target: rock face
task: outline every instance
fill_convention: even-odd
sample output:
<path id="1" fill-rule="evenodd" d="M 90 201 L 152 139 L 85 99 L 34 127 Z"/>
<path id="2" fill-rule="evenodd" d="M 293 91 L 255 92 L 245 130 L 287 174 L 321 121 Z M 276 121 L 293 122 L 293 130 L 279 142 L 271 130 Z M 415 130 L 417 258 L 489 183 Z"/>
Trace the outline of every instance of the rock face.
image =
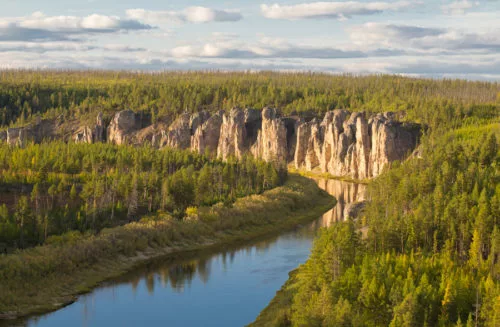
<path id="1" fill-rule="evenodd" d="M 83 127 L 85 128 L 81 131 L 76 133 L 73 138 L 76 144 L 77 143 L 93 143 L 93 137 L 92 130 L 88 127 Z"/>
<path id="2" fill-rule="evenodd" d="M 99 113 L 96 120 L 96 124 L 94 128 L 93 135 L 93 142 L 104 142 L 105 140 L 106 132 L 106 128 L 103 121 L 103 116 L 101 112 L 99 112 Z"/>
<path id="3" fill-rule="evenodd" d="M 38 116 L 33 123 L 23 127 L 9 128 L 3 133 L 3 137 L 9 145 L 13 145 L 24 146 L 26 143 L 31 142 L 39 143 L 46 139 L 52 139 L 56 137 L 57 128 L 56 127 L 57 123 L 54 119 L 42 120 Z"/>
<path id="4" fill-rule="evenodd" d="M 385 166 L 389 163 L 396 160 L 402 160 L 408 156 L 409 152 L 416 148 L 417 144 L 417 138 L 420 132 L 418 126 L 409 124 L 402 124 L 393 120 L 393 116 L 388 112 L 383 114 L 378 114 L 369 121 L 369 125 L 371 125 L 371 139 L 372 149 L 370 157 L 370 161 L 372 164 L 372 175 L 376 176 L 380 174 Z"/>
<path id="5" fill-rule="evenodd" d="M 416 147 L 420 131 L 420 126 L 398 122 L 392 112 L 368 116 L 364 113 L 357 112 L 351 113 L 345 110 L 334 110 L 326 113 L 322 120 L 315 118 L 308 121 L 298 117 L 281 117 L 276 109 L 266 107 L 262 110 L 234 108 L 227 113 L 220 111 L 213 114 L 203 111 L 193 114 L 183 113 L 172 123 L 163 121 L 152 124 L 144 117 L 128 109 L 115 114 L 107 128 L 100 112 L 94 126 L 81 127 L 72 133 L 75 142 L 95 143 L 105 141 L 116 144 L 141 144 L 148 142 L 157 147 L 171 147 L 181 149 L 189 149 L 202 153 L 207 153 L 225 160 L 231 157 L 239 158 L 248 153 L 267 161 L 293 163 L 297 169 L 316 170 L 338 176 L 349 176 L 356 179 L 372 178 L 380 174 L 387 165 L 396 160 L 404 160 Z M 12 128 L 0 133 L 0 138 L 12 145 L 22 145 L 31 140 L 38 142 L 49 137 L 56 137 L 58 128 L 57 121 L 37 121 L 36 124 L 20 128 Z"/>
<path id="6" fill-rule="evenodd" d="M 224 160 L 232 156 L 240 158 L 248 151 L 258 135 L 258 131 L 260 130 L 261 120 L 259 112 L 253 109 L 247 109 L 243 110 L 238 108 L 233 108 L 228 115 L 223 116 L 218 145 L 217 150 L 217 156 Z"/>
<path id="7" fill-rule="evenodd" d="M 11 128 L 7 129 L 7 135 L 6 140 L 8 144 L 12 146 L 16 145 L 22 147 L 26 143 L 28 136 L 28 131 L 29 127 L 22 127 L 20 128 Z"/>
<path id="8" fill-rule="evenodd" d="M 327 113 L 321 123 L 316 120 L 299 125 L 297 135 L 297 145 L 295 153 L 295 167 L 310 170 L 317 168 L 321 171 L 337 176 L 348 176 L 358 179 L 370 178 L 379 175 L 387 164 L 395 160 L 403 160 L 416 146 L 420 128 L 414 125 L 403 124 L 394 120 L 390 113 L 376 115 L 368 119 L 364 113 L 350 113 L 344 110 L 335 110 Z"/>
<path id="9" fill-rule="evenodd" d="M 186 113 L 179 116 L 172 124 L 169 128 L 167 132 L 163 134 L 160 143 L 162 147 L 165 146 L 181 149 L 186 149 L 190 147 L 191 130 L 190 125 L 191 116 Z"/>
<path id="10" fill-rule="evenodd" d="M 87 143 L 104 142 L 105 140 L 106 128 L 103 121 L 102 113 L 101 112 L 97 115 L 96 124 L 93 128 L 86 126 L 81 130 L 74 134 L 73 138 L 76 143 Z"/>
<path id="11" fill-rule="evenodd" d="M 108 142 L 119 145 L 126 143 L 128 137 L 134 132 L 140 128 L 139 123 L 134 112 L 130 110 L 124 110 L 116 113 L 111 122 L 108 128 L 107 138 Z"/>
<path id="12" fill-rule="evenodd" d="M 251 151 L 254 156 L 269 162 L 278 162 L 287 161 L 288 157 L 287 132 L 284 120 L 278 118 L 276 110 L 271 108 L 264 108 L 262 111 L 262 120 L 261 129 L 258 131 L 256 143 L 252 146 Z"/>
<path id="13" fill-rule="evenodd" d="M 216 154 L 217 152 L 220 137 L 221 133 L 221 128 L 223 121 L 224 111 L 219 111 L 209 118 L 195 129 L 194 134 L 191 139 L 191 149 L 200 153 L 205 154 L 206 152 Z"/>
<path id="14" fill-rule="evenodd" d="M 214 123 L 216 128 L 220 129 L 220 124 L 217 126 L 217 113 L 211 118 L 209 113 L 205 111 L 201 112 L 192 115 L 185 113 L 179 116 L 171 125 L 166 132 L 162 133 L 161 141 L 160 142 L 161 146 L 165 146 L 183 149 L 187 149 L 191 148 L 194 150 L 205 150 L 203 129 L 208 130 L 214 129 Z M 208 125 L 205 126 L 205 122 L 213 118 Z M 207 135 L 207 138 L 214 137 L 211 135 Z M 217 134 L 217 141 L 219 136 Z"/>

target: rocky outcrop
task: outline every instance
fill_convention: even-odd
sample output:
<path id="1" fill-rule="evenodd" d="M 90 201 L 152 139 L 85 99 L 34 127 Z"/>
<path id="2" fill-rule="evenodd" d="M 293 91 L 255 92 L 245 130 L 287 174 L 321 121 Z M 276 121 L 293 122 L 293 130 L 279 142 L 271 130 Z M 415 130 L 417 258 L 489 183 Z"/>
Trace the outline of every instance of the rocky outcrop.
<path id="1" fill-rule="evenodd" d="M 133 132 L 137 131 L 140 127 L 140 123 L 136 117 L 135 113 L 130 110 L 125 110 L 119 112 L 115 114 L 108 128 L 107 137 L 108 142 L 119 145 L 127 143 L 127 140 Z"/>
<path id="2" fill-rule="evenodd" d="M 93 131 L 93 142 L 103 142 L 105 141 L 106 133 L 106 128 L 103 120 L 103 116 L 102 112 L 99 112 L 97 117 L 96 120 L 96 124 Z"/>
<path id="3" fill-rule="evenodd" d="M 374 177 L 380 174 L 385 166 L 389 163 L 396 160 L 402 160 L 415 148 L 419 134 L 418 126 L 400 123 L 394 120 L 392 114 L 388 113 L 376 115 L 367 119 L 365 113 L 350 113 L 344 110 L 335 110 L 327 113 L 321 123 L 315 120 L 308 123 L 299 124 L 297 135 L 297 146 L 295 154 L 295 166 L 300 169 L 313 170 L 317 168 L 322 172 L 326 172 L 336 176 L 349 176 L 356 179 L 364 179 Z"/>
<path id="4" fill-rule="evenodd" d="M 191 130 L 190 125 L 191 117 L 188 113 L 184 113 L 176 119 L 165 133 L 163 133 L 160 143 L 162 147 L 166 146 L 181 149 L 186 149 L 190 147 Z"/>
<path id="5" fill-rule="evenodd" d="M 412 150 L 416 148 L 417 144 L 417 140 L 420 130 L 418 126 L 413 124 L 405 124 L 395 121 L 392 113 L 379 114 L 370 119 L 369 125 L 371 126 L 371 138 L 372 150 L 370 155 L 371 169 L 372 176 L 378 176 L 383 170 L 386 165 L 393 161 L 405 159 Z"/>
<path id="6" fill-rule="evenodd" d="M 96 124 L 93 128 L 86 126 L 82 129 L 76 132 L 73 136 L 73 140 L 77 143 L 86 143 L 105 142 L 106 128 L 103 121 L 103 116 L 101 112 L 97 115 Z"/>
<path id="7" fill-rule="evenodd" d="M 287 161 L 288 157 L 287 135 L 287 131 L 284 120 L 278 118 L 276 110 L 271 108 L 264 108 L 262 111 L 262 118 L 261 129 L 258 131 L 256 143 L 252 146 L 251 151 L 254 156 L 269 162 L 278 162 Z"/>
<path id="8" fill-rule="evenodd" d="M 62 129 L 61 135 L 72 135 L 75 142 L 95 143 L 105 141 L 116 144 L 142 144 L 148 142 L 157 147 L 171 147 L 181 149 L 189 149 L 201 153 L 208 153 L 225 160 L 231 157 L 241 158 L 244 154 L 249 153 L 266 161 L 293 163 L 296 168 L 311 171 L 315 170 L 338 176 L 349 176 L 356 179 L 372 178 L 380 174 L 387 165 L 396 160 L 404 160 L 416 147 L 421 128 L 417 125 L 398 122 L 395 115 L 391 113 L 369 115 L 359 112 L 351 113 L 345 110 L 335 110 L 327 112 L 322 120 L 315 118 L 308 120 L 298 117 L 281 117 L 276 109 L 266 107 L 262 110 L 234 108 L 227 113 L 220 111 L 213 114 L 203 111 L 193 114 L 185 113 L 180 115 L 171 123 L 170 117 L 164 117 L 152 124 L 149 117 L 126 110 L 115 113 L 107 129 L 102 114 L 98 114 L 95 126 L 75 128 L 75 122 L 70 122 L 71 128 L 77 131 L 70 134 L 59 127 L 64 123 L 64 118 L 53 121 L 38 121 L 33 125 L 20 128 L 11 128 L 1 134 L 0 138 L 13 145 L 22 145 L 31 140 L 38 142 L 47 137 L 56 137 L 55 131 Z"/>
<path id="9" fill-rule="evenodd" d="M 19 128 L 8 128 L 6 133 L 7 135 L 6 140 L 9 145 L 14 146 L 14 145 L 23 147 L 26 142 L 28 138 L 28 133 L 29 135 L 30 128 L 26 127 L 21 127 Z"/>
<path id="10" fill-rule="evenodd" d="M 80 131 L 76 133 L 73 137 L 74 142 L 77 143 L 93 143 L 94 137 L 93 139 L 93 134 L 91 128 L 87 127 L 84 127 L 83 130 Z"/>
<path id="11" fill-rule="evenodd" d="M 193 114 L 185 113 L 179 116 L 172 124 L 167 131 L 162 133 L 161 142 L 160 141 L 161 146 L 166 146 L 181 149 L 187 149 L 192 148 L 194 151 L 193 143 L 195 143 L 195 147 L 200 147 L 199 142 L 203 143 L 202 137 L 203 133 L 203 127 L 206 121 L 212 118 L 214 118 L 206 128 L 209 129 L 213 128 L 213 124 L 217 122 L 217 114 L 212 117 L 211 118 L 209 113 L 205 111 Z M 198 134 L 196 137 L 197 141 L 191 140 Z M 220 125 L 217 126 L 220 130 Z M 202 144 L 203 149 L 204 151 L 204 145 Z"/>
<path id="12" fill-rule="evenodd" d="M 203 154 L 208 153 L 206 152 L 216 154 L 217 152 L 220 137 L 221 133 L 221 128 L 223 121 L 224 111 L 218 111 L 195 129 L 194 134 L 191 139 L 191 149 L 198 152 Z"/>
<path id="13" fill-rule="evenodd" d="M 240 158 L 247 152 L 254 143 L 257 138 L 261 125 L 261 119 L 259 111 L 252 109 L 247 109 L 243 110 L 238 108 L 233 108 L 228 115 L 223 116 L 218 145 L 217 150 L 217 156 L 224 160 L 232 156 Z"/>
<path id="14" fill-rule="evenodd" d="M 26 143 L 31 142 L 39 143 L 44 140 L 48 140 L 53 139 L 57 137 L 57 121 L 53 119 L 42 120 L 40 117 L 37 117 L 34 122 L 28 125 L 23 127 L 9 128 L 4 132 L 4 139 L 9 145 L 13 145 L 24 146 Z"/>

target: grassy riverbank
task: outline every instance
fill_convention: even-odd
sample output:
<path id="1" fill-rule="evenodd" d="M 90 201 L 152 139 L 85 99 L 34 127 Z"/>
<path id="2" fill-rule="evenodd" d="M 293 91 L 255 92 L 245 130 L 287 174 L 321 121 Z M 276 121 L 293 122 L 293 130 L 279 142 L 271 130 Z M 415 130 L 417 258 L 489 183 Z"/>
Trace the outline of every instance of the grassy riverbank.
<path id="1" fill-rule="evenodd" d="M 209 208 L 200 209 L 196 216 L 184 221 L 178 221 L 162 215 L 144 218 L 141 222 L 105 230 L 96 236 L 73 239 L 70 235 L 63 237 L 61 243 L 42 246 L 0 257 L 0 318 L 12 318 L 54 310 L 74 301 L 76 295 L 87 292 L 104 280 L 120 275 L 146 260 L 161 256 L 174 256 L 184 252 L 237 242 L 280 231 L 314 219 L 333 206 L 336 201 L 309 179 L 296 175 L 291 175 L 285 185 L 263 193 L 238 199 L 230 209 L 219 204 Z"/>

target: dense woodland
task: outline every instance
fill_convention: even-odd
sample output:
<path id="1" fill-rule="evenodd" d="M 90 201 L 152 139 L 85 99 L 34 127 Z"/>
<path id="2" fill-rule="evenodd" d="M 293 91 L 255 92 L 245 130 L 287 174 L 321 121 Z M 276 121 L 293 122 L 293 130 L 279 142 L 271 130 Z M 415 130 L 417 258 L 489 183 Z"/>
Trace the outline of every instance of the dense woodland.
<path id="1" fill-rule="evenodd" d="M 9 247 L 25 247 L 59 239 L 51 236 L 71 231 L 98 231 L 103 228 L 138 220 L 141 216 L 155 213 L 159 211 L 168 213 L 177 218 L 196 215 L 197 207 L 222 202 L 229 206 L 238 197 L 261 192 L 281 184 L 287 174 L 273 165 L 248 157 L 238 160 L 220 161 L 187 151 L 168 149 L 158 150 L 148 146 L 141 147 L 121 146 L 106 144 L 80 144 L 57 142 L 39 144 L 31 144 L 23 148 L 0 144 L 0 196 L 3 202 L 0 206 L 0 242 Z"/>
<path id="2" fill-rule="evenodd" d="M 500 202 L 498 142 L 494 134 L 480 134 L 464 139 L 455 133 L 446 136 L 440 144 L 426 150 L 422 155 L 422 159 L 412 160 L 391 170 L 377 179 L 369 186 L 371 201 L 361 222 L 347 222 L 325 230 L 316 242 L 311 258 L 297 273 L 294 294 L 288 319 L 292 326 L 500 326 Z M 360 223 L 368 225 L 368 237 L 362 240 L 357 230 Z"/>
<path id="3" fill-rule="evenodd" d="M 359 220 L 336 224 L 323 232 L 315 244 L 310 260 L 297 271 L 287 286 L 286 299 L 264 325 L 325 326 L 500 326 L 500 166 L 499 157 L 500 123 L 500 84 L 457 80 L 430 80 L 393 76 L 362 76 L 292 73 L 227 73 L 209 72 L 140 74 L 124 72 L 84 72 L 0 71 L 0 124 L 2 128 L 25 124 L 38 116 L 82 121 L 95 118 L 96 112 L 103 112 L 106 120 L 117 110 L 128 108 L 150 115 L 153 122 L 186 111 L 228 109 L 234 106 L 260 108 L 267 105 L 275 106 L 285 114 L 311 115 L 337 108 L 368 112 L 405 111 L 407 120 L 425 124 L 422 143 L 413 157 L 402 163 L 396 162 L 369 186 L 370 203 Z M 248 158 L 223 162 L 183 151 L 99 144 L 89 145 L 54 142 L 21 148 L 0 145 L 0 186 L 4 203 L 0 208 L 0 242 L 22 247 L 47 242 L 56 242 L 59 234 L 69 231 L 94 231 L 164 211 L 177 218 L 195 217 L 197 209 L 220 202 L 229 207 L 235 198 L 269 189 L 283 182 L 286 172 L 278 167 Z M 358 231 L 362 227 L 369 229 L 365 239 Z"/>
<path id="4" fill-rule="evenodd" d="M 444 122 L 472 115 L 474 111 L 493 110 L 492 104 L 500 102 L 500 83 L 472 82 L 460 80 L 442 80 L 420 79 L 386 75 L 368 76 L 337 75 L 313 73 L 278 73 L 272 72 L 248 73 L 192 72 L 137 73 L 127 72 L 74 71 L 11 71 L 0 71 L 0 127 L 23 125 L 37 115 L 47 118 L 64 117 L 68 119 L 95 119 L 97 112 L 103 112 L 105 119 L 110 119 L 111 115 L 118 110 L 129 109 L 147 114 L 154 121 L 173 116 L 186 111 L 191 111 L 229 109 L 235 106 L 261 108 L 268 106 L 278 107 L 285 115 L 297 113 L 304 115 L 323 113 L 336 108 L 373 112 L 390 111 L 406 111 L 408 120 L 426 123 L 432 127 Z"/>
<path id="5" fill-rule="evenodd" d="M 427 131 L 416 154 L 403 163 L 394 162 L 390 169 L 370 183 L 368 196 L 370 202 L 359 219 L 335 225 L 324 231 L 316 241 L 309 261 L 294 273 L 289 282 L 256 322 L 257 325 L 300 326 L 500 326 L 500 142 L 499 106 L 492 103 L 490 111 L 487 105 L 471 112 L 471 116 L 442 122 Z M 368 229 L 365 239 L 359 231 L 362 226 Z"/>

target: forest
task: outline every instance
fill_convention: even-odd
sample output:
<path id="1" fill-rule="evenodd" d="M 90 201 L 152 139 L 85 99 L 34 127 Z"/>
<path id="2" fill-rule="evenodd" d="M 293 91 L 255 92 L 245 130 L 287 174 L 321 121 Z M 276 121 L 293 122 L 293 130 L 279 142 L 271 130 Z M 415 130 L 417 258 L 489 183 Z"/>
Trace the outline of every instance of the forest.
<path id="1" fill-rule="evenodd" d="M 58 241 L 58 235 L 72 231 L 81 233 L 97 232 L 103 228 L 115 226 L 139 220 L 142 216 L 155 214 L 159 212 L 167 213 L 179 219 L 195 215 L 199 206 L 210 206 L 220 201 L 229 206 L 236 198 L 259 193 L 282 184 L 286 177 L 286 172 L 273 164 L 247 157 L 240 160 L 229 160 L 224 162 L 190 152 L 166 148 L 158 150 L 148 146 L 139 147 L 119 146 L 101 143 L 95 144 L 75 144 L 56 141 L 42 144 L 30 144 L 23 148 L 0 144 L 0 195 L 2 199 L 0 206 L 0 240 L 6 248 L 19 248 Z"/>
<path id="2" fill-rule="evenodd" d="M 500 83 L 457 80 L 436 80 L 384 75 L 363 76 L 308 73 L 275 73 L 174 72 L 148 73 L 90 71 L 12 71 L 0 71 L 0 129 L 25 125 L 39 117 L 46 119 L 61 117 L 68 121 L 94 120 L 99 111 L 107 121 L 119 110 L 128 109 L 148 115 L 153 122 L 173 118 L 184 112 L 213 111 L 235 107 L 276 107 L 285 115 L 314 116 L 336 108 L 368 112 L 401 111 L 404 120 L 422 124 L 424 128 L 419 147 L 408 160 L 392 163 L 384 173 L 369 183 L 368 204 L 361 216 L 323 230 L 316 240 L 309 260 L 292 273 L 289 281 L 254 323 L 261 326 L 485 326 L 500 327 Z M 314 211 L 312 188 L 300 189 L 288 174 L 284 165 L 267 163 L 250 157 L 221 161 L 210 156 L 166 148 L 158 150 L 148 145 L 75 144 L 58 141 L 14 147 L 0 142 L 0 244 L 9 254 L 0 259 L 0 272 L 5 279 L 16 281 L 4 290 L 9 296 L 0 305 L 11 310 L 11 303 L 25 303 L 30 291 L 22 275 L 39 282 L 46 273 L 58 279 L 57 271 L 67 266 L 67 279 L 84 264 L 89 267 L 100 259 L 88 254 L 86 247 L 105 257 L 194 238 L 197 234 L 213 236 L 227 225 L 229 230 L 236 231 L 242 226 L 262 223 L 265 211 L 272 207 L 273 216 L 282 216 L 276 202 L 283 201 L 287 215 L 304 208 Z M 256 193 L 268 202 L 259 207 L 259 218 L 252 217 L 250 199 Z M 58 257 L 62 250 L 67 258 L 78 257 L 69 265 Z M 73 244 L 75 240 L 83 239 L 81 248 Z M 227 220 L 216 219 L 211 210 Z M 361 228 L 368 230 L 365 237 L 359 232 Z M 200 225 L 189 225 L 202 217 Z M 169 227 L 174 225 L 180 236 Z"/>
<path id="3" fill-rule="evenodd" d="M 469 117 L 442 122 L 427 131 L 416 154 L 404 162 L 394 162 L 388 170 L 368 185 L 369 202 L 360 218 L 337 224 L 323 231 L 316 241 L 309 261 L 291 274 L 291 278 L 256 321 L 254 326 L 496 326 L 500 326 L 500 127 L 498 105 L 492 104 L 493 111 L 475 109 Z M 364 226 L 368 231 L 365 237 L 359 232 Z"/>
<path id="4" fill-rule="evenodd" d="M 457 80 L 445 80 L 421 79 L 392 75 L 381 75 L 365 76 L 312 73 L 285 73 L 271 72 L 249 73 L 207 71 L 203 72 L 176 72 L 138 73 L 122 71 L 56 71 L 9 70 L 0 72 L 0 128 L 25 125 L 36 117 L 49 118 L 63 117 L 68 120 L 76 119 L 80 122 L 95 119 L 97 112 L 102 112 L 106 121 L 117 111 L 127 109 L 146 114 L 154 122 L 174 117 L 184 112 L 228 110 L 236 106 L 259 108 L 267 106 L 279 108 L 284 115 L 298 114 L 302 116 L 323 115 L 326 111 L 340 108 L 356 111 L 377 112 L 390 111 L 406 113 L 408 121 L 425 123 L 431 127 L 470 116 L 475 112 L 495 111 L 494 103 L 500 103 L 500 87 L 498 83 Z"/>
<path id="5" fill-rule="evenodd" d="M 493 133 L 485 139 L 480 135 L 474 139 L 456 141 L 456 135 L 450 135 L 446 141 L 423 154 L 426 159 L 412 161 L 394 168 L 369 185 L 371 201 L 363 216 L 363 222 L 348 222 L 336 225 L 327 230 L 317 239 L 310 259 L 296 274 L 290 309 L 277 324 L 299 326 L 497 326 L 500 321 L 500 232 L 499 228 L 500 200 L 497 139 Z M 369 226 L 367 239 L 362 239 L 357 231 L 360 224 Z"/>

